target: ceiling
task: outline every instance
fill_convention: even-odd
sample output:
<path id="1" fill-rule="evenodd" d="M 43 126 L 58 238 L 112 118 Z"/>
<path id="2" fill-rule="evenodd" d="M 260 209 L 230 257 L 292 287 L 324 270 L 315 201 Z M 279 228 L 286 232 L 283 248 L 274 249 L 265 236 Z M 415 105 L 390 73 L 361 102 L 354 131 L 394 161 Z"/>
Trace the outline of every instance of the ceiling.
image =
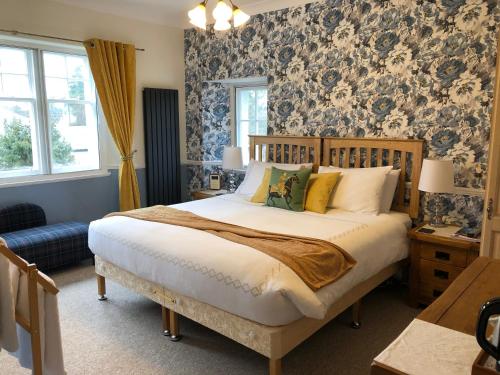
<path id="1" fill-rule="evenodd" d="M 170 26 L 184 28 L 192 27 L 188 21 L 187 12 L 198 4 L 201 0 L 52 0 L 62 3 L 101 12 Z M 314 0 L 234 0 L 232 1 L 248 14 L 257 14 L 304 4 Z M 209 0 L 208 13 L 210 14 L 217 1 L 218 0 Z"/>

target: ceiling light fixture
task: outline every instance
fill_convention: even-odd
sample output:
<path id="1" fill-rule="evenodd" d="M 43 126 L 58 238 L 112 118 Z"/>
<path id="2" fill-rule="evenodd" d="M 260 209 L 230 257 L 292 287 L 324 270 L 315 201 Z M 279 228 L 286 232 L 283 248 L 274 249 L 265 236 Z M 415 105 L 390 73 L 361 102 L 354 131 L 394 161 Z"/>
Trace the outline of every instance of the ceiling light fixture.
<path id="1" fill-rule="evenodd" d="M 232 27 L 230 21 L 232 17 L 234 27 L 238 27 L 246 23 L 250 18 L 250 16 L 244 12 L 230 0 L 231 7 L 223 0 L 218 0 L 217 4 L 212 13 L 215 20 L 214 29 L 218 31 L 223 31 L 228 30 Z M 206 5 L 209 0 L 204 0 L 195 7 L 195 8 L 188 12 L 190 23 L 199 28 L 206 30 L 207 19 L 206 16 Z"/>

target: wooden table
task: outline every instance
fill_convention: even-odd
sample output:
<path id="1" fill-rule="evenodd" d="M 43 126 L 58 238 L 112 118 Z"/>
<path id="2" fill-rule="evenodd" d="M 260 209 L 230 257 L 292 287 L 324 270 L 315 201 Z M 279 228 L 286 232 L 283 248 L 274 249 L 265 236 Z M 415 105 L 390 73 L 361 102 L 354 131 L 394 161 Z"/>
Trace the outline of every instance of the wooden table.
<path id="1" fill-rule="evenodd" d="M 483 303 L 489 299 L 500 296 L 500 260 L 493 259 L 485 257 L 479 257 L 455 279 L 455 280 L 438 299 L 437 299 L 416 318 L 470 335 L 475 335 L 476 326 L 479 310 Z M 405 374 L 397 370 L 382 365 L 372 364 L 371 371 L 372 375 Z"/>

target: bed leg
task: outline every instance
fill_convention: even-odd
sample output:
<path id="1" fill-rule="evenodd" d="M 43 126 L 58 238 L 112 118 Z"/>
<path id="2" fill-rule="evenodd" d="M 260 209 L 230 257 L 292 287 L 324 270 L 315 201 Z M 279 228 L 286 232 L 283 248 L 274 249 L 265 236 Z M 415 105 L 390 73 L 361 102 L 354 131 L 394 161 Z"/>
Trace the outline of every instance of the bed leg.
<path id="1" fill-rule="evenodd" d="M 361 326 L 361 322 L 360 318 L 361 312 L 360 313 L 361 307 L 361 299 L 352 305 L 352 320 L 351 327 L 354 329 L 359 329 Z"/>
<path id="2" fill-rule="evenodd" d="M 281 363 L 281 359 L 269 359 L 269 375 L 281 375 L 282 373 Z"/>
<path id="3" fill-rule="evenodd" d="M 180 334 L 178 315 L 175 311 L 171 310 L 169 311 L 170 325 L 170 340 L 176 342 L 180 340 L 181 340 L 182 336 Z"/>
<path id="4" fill-rule="evenodd" d="M 165 336 L 169 336 L 171 335 L 170 328 L 170 310 L 167 308 L 163 306 L 161 306 L 162 308 L 162 321 L 163 335 Z"/>
<path id="5" fill-rule="evenodd" d="M 103 301 L 107 300 L 106 293 L 106 288 L 105 279 L 104 277 L 100 275 L 95 275 L 97 276 L 98 294 L 98 299 L 99 301 Z"/>

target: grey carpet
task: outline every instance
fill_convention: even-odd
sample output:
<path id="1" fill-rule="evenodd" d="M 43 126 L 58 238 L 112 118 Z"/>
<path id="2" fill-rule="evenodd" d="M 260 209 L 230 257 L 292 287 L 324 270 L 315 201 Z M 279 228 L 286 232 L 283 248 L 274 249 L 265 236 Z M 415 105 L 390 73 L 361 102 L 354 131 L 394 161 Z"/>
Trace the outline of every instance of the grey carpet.
<path id="1" fill-rule="evenodd" d="M 264 357 L 194 322 L 181 318 L 181 333 L 185 336 L 181 342 L 173 343 L 161 335 L 161 311 L 158 305 L 112 282 L 108 282 L 108 301 L 103 303 L 96 300 L 96 285 L 92 266 L 83 266 L 51 275 L 61 290 L 59 300 L 65 362 L 68 374 L 208 374 L 228 374 L 241 375 L 266 374 L 268 362 Z M 351 313 L 345 312 L 286 356 L 283 361 L 284 374 L 318 375 L 329 374 L 369 374 L 371 360 L 392 341 L 420 311 L 406 306 L 407 289 L 397 285 L 379 287 L 363 300 L 363 324 L 361 330 L 354 330 L 349 327 Z M 1 351 L 0 356 L 0 374 L 30 374 L 26 369 L 20 369 L 15 359 Z"/>

